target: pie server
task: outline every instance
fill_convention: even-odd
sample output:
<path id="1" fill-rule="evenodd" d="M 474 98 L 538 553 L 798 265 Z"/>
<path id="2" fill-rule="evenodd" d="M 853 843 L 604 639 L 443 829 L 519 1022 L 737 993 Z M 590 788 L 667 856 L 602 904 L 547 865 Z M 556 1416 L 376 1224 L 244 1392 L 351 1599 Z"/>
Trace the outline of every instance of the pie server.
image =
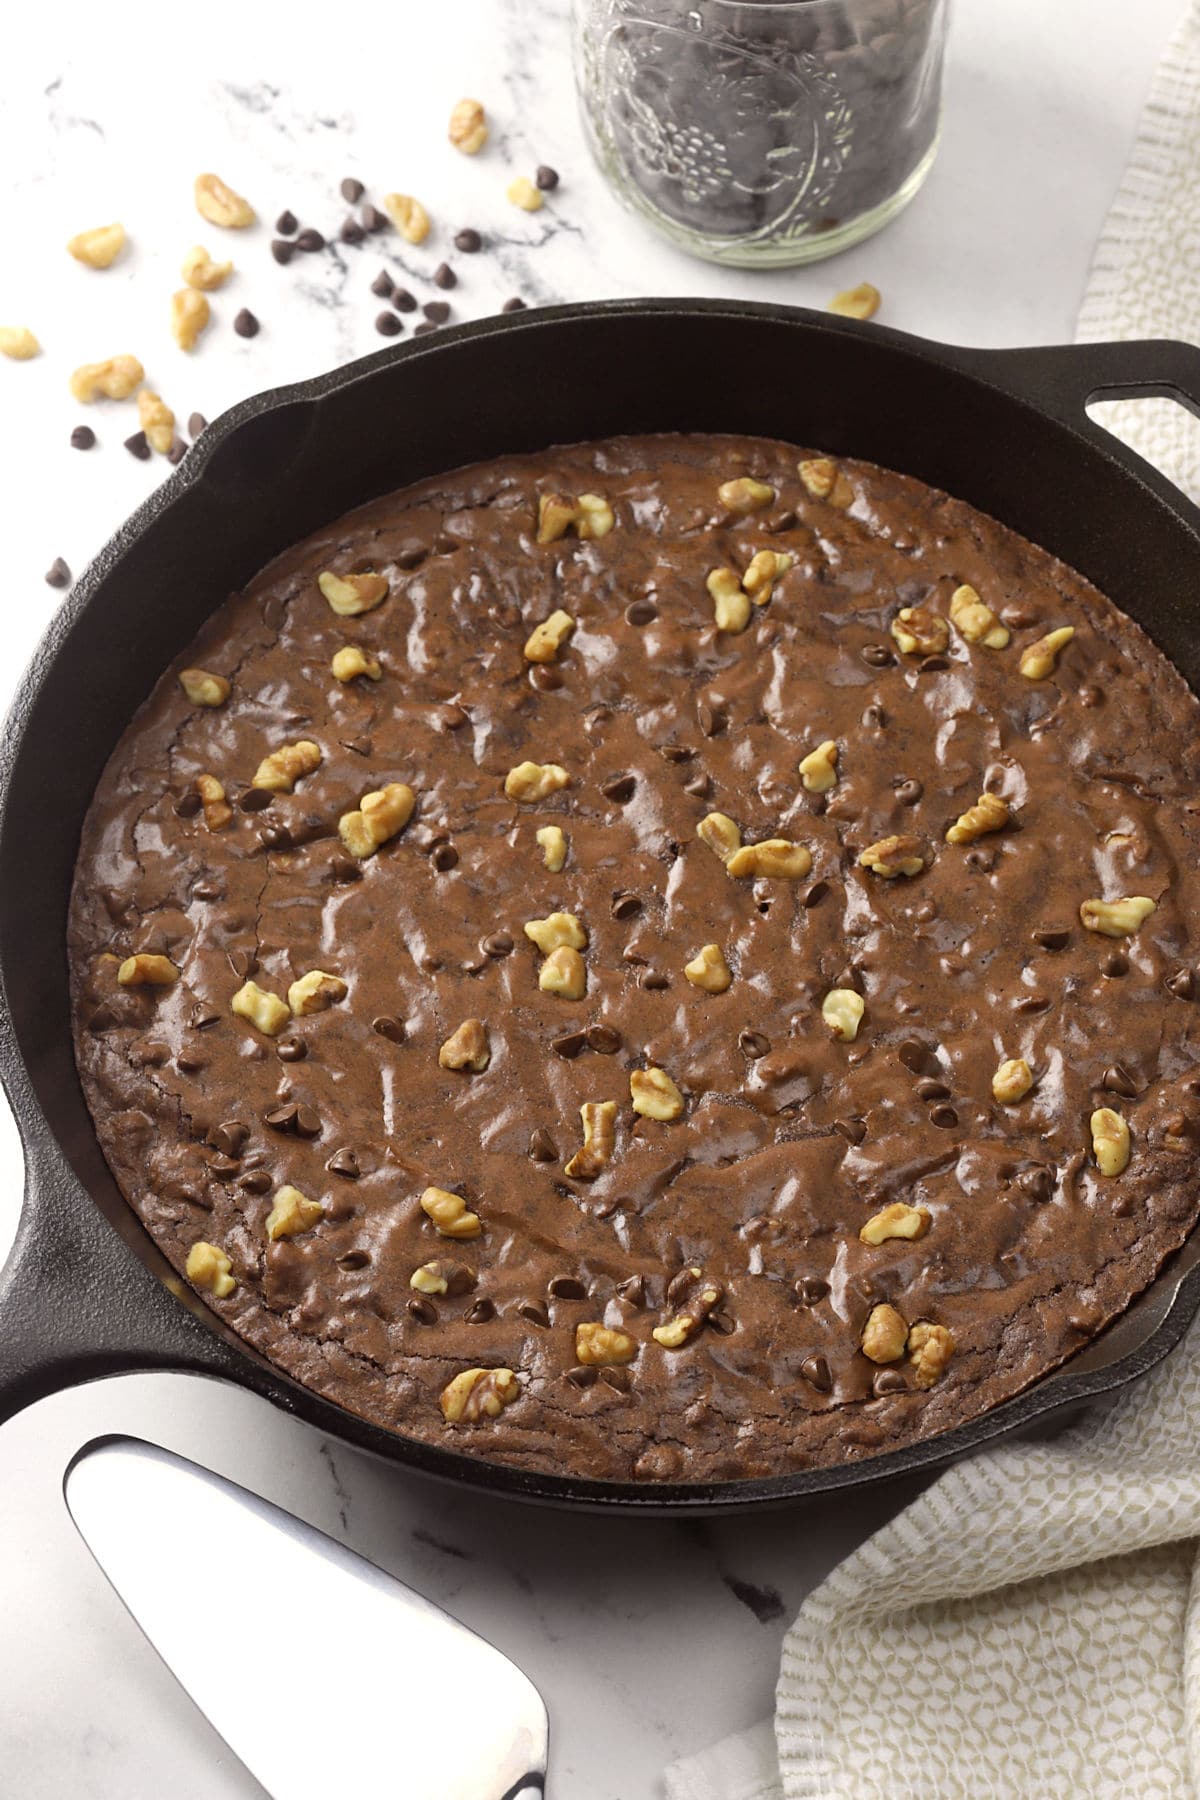
<path id="1" fill-rule="evenodd" d="M 90 1444 L 73 1463 L 66 1480 L 66 1500 L 74 1523 L 114 1589 L 162 1659 L 227 1744 L 275 1800 L 316 1800 L 369 1786 L 420 1800 L 535 1800 L 544 1793 L 548 1737 L 546 1705 L 530 1680 L 499 1651 L 437 1607 L 343 1545 L 237 1485 L 159 1447 L 127 1437 Z M 341 1656 L 308 1663 L 302 1653 L 280 1666 L 266 1655 L 251 1669 L 231 1651 L 224 1599 L 248 1571 L 257 1590 L 291 1598 L 293 1620 L 312 1642 L 340 1646 Z M 348 1753 L 345 1720 L 376 1720 L 374 1736 L 358 1733 Z M 184 1604 L 179 1589 L 184 1578 L 208 1603 Z"/>

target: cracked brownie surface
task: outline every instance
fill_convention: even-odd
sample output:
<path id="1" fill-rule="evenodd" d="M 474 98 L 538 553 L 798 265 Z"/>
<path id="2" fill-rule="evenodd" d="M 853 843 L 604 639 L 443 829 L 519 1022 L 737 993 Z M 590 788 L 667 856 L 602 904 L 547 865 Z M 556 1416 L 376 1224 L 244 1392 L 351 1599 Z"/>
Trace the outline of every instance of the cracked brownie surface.
<path id="1" fill-rule="evenodd" d="M 1067 1357 L 1129 1303 L 1194 1224 L 1200 1106 L 1192 919 L 1198 918 L 1198 702 L 1146 636 L 1078 575 L 976 510 L 898 474 L 765 440 L 662 435 L 496 460 L 378 500 L 291 549 L 223 606 L 142 707 L 109 762 L 84 828 L 69 923 L 77 1060 L 102 1147 L 123 1191 L 166 1254 L 240 1334 L 302 1383 L 391 1430 L 527 1469 L 606 1478 L 732 1479 L 867 1456 L 979 1414 Z"/>

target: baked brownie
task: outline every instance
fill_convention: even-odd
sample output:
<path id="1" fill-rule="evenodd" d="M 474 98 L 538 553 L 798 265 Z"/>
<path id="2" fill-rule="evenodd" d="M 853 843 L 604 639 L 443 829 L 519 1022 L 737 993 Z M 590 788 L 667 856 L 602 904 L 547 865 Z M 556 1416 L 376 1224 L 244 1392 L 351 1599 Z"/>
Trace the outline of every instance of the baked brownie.
<path id="1" fill-rule="evenodd" d="M 110 761 L 83 831 L 70 924 L 78 1063 L 101 1143 L 121 1187 L 160 1246 L 241 1335 L 302 1383 L 391 1430 L 525 1469 L 603 1478 L 736 1479 L 865 1456 L 975 1417 L 1072 1354 L 1145 1287 L 1197 1218 L 1200 1112 L 1193 921 L 1200 918 L 1200 714 L 1183 680 L 1136 627 L 1078 575 L 974 509 L 902 475 L 765 440 L 661 435 L 496 460 L 376 501 L 291 549 L 223 607 L 138 713 Z"/>

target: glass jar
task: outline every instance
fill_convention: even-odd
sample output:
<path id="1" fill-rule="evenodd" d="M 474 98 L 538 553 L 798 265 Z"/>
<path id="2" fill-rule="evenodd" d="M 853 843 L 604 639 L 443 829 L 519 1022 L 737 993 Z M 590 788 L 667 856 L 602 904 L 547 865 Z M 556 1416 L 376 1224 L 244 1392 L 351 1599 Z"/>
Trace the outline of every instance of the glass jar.
<path id="1" fill-rule="evenodd" d="M 948 0 L 574 0 L 575 69 L 581 108 L 594 156 L 619 197 L 678 246 L 716 262 L 748 268 L 804 263 L 842 250 L 888 223 L 917 192 L 932 164 L 938 143 Z"/>

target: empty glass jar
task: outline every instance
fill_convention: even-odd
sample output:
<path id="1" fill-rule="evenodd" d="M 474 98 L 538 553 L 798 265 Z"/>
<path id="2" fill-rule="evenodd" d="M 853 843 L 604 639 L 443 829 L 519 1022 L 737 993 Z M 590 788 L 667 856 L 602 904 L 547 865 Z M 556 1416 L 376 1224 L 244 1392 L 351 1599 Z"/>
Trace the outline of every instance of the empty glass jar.
<path id="1" fill-rule="evenodd" d="M 717 262 L 750 267 L 802 263 L 842 250 L 886 224 L 920 188 L 937 151 L 948 0 L 574 0 L 575 68 L 582 112 L 596 160 L 623 201 L 681 247 Z"/>

